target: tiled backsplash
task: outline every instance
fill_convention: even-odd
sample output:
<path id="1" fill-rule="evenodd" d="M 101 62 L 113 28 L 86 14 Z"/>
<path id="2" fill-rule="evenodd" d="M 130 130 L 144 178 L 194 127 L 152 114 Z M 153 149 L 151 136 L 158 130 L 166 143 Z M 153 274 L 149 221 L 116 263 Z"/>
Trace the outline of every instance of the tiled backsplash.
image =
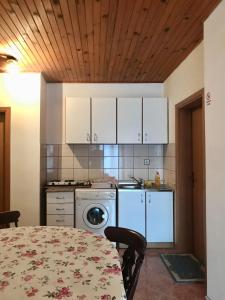
<path id="1" fill-rule="evenodd" d="M 171 186 L 175 186 L 175 148 L 175 143 L 171 143 L 167 145 L 164 145 L 164 178 L 165 182 L 169 184 Z"/>
<path id="2" fill-rule="evenodd" d="M 163 167 L 164 169 L 163 145 L 79 145 L 56 144 L 52 145 L 43 145 L 42 154 L 42 159 L 45 163 L 46 175 L 47 181 L 58 179 L 73 179 L 77 180 L 102 178 L 113 177 L 117 179 L 129 179 L 130 176 L 140 177 L 144 179 L 154 180 L 155 172 L 158 171 L 163 182 L 164 176 Z"/>

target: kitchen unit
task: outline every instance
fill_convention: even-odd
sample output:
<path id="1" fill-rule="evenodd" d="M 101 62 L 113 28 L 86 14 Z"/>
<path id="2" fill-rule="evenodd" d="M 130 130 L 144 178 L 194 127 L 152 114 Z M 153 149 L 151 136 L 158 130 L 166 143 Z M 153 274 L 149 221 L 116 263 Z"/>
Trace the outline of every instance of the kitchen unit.
<path id="1" fill-rule="evenodd" d="M 56 191 L 53 189 L 49 188 L 47 191 L 46 201 L 47 203 L 47 212 L 46 221 L 48 226 L 61 226 L 74 227 L 74 190 L 72 189 L 68 189 L 67 191 L 63 190 L 62 191 L 58 190 Z"/>
<path id="2" fill-rule="evenodd" d="M 168 128 L 167 123 L 168 125 L 167 108 L 167 98 L 143 98 L 143 144 L 164 144 L 168 143 Z"/>
<path id="3" fill-rule="evenodd" d="M 90 97 L 79 98 L 75 97 L 66 97 L 66 143 L 95 144 L 166 144 L 168 141 L 167 98 L 143 98 L 139 97 L 135 98 L 97 97 L 90 98 Z"/>
<path id="4" fill-rule="evenodd" d="M 128 228 L 135 230 L 139 232 L 143 235 L 145 236 L 145 191 L 141 190 L 122 189 L 119 189 L 118 194 L 118 226 Z"/>
<path id="5" fill-rule="evenodd" d="M 142 98 L 118 98 L 117 109 L 117 143 L 120 144 L 126 144 L 130 143 L 135 144 L 141 144 L 142 142 Z"/>
<path id="6" fill-rule="evenodd" d="M 143 189 L 118 189 L 118 226 L 125 227 L 138 231 L 144 235 L 148 243 L 173 243 L 173 191 L 163 191 L 151 189 L 147 190 Z"/>
<path id="7" fill-rule="evenodd" d="M 96 97 L 92 98 L 86 97 L 87 98 L 66 97 L 66 143 L 97 144 L 101 143 L 116 144 L 116 98 L 102 98 Z"/>
<path id="8" fill-rule="evenodd" d="M 148 242 L 155 243 L 173 243 L 173 192 L 169 191 L 158 192 L 156 191 L 147 191 L 146 194 L 146 238 Z"/>

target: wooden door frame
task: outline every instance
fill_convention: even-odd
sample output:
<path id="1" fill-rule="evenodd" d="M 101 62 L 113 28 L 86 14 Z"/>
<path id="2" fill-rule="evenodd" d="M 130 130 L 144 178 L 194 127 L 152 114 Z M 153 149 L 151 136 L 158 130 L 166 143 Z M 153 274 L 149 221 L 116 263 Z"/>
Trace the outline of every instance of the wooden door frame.
<path id="1" fill-rule="evenodd" d="M 193 222 L 192 217 L 192 201 L 189 200 L 192 199 L 192 184 L 192 153 L 191 147 L 187 147 L 187 143 L 191 143 L 192 132 L 191 134 L 191 110 L 198 107 L 202 107 L 202 113 L 203 145 L 203 193 L 204 211 L 206 211 L 205 202 L 205 118 L 204 95 L 204 89 L 202 89 L 182 101 L 175 106 L 175 133 L 176 155 L 176 200 L 175 204 L 176 220 L 175 219 L 176 229 L 175 237 L 176 243 L 176 249 L 183 252 L 192 251 L 193 239 L 192 226 Z M 204 224 L 204 241 L 206 241 L 206 220 L 203 220 Z M 206 252 L 206 245 L 205 250 Z"/>
<path id="2" fill-rule="evenodd" d="M 10 210 L 10 134 L 11 114 L 11 108 L 9 107 L 0 107 L 0 113 L 4 113 L 5 117 L 5 135 L 4 154 L 4 164 L 3 168 L 4 176 L 4 198 L 5 204 L 4 202 L 5 210 Z"/>

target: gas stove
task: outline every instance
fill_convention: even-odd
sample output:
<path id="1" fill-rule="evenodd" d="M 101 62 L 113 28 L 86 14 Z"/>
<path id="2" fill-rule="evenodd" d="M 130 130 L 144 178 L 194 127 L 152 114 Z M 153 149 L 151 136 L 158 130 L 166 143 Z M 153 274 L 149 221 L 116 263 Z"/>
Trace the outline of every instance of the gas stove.
<path id="1" fill-rule="evenodd" d="M 89 180 L 85 181 L 68 180 L 52 180 L 47 183 L 48 186 L 70 186 L 82 188 L 82 187 L 87 188 L 91 187 L 91 182 Z"/>

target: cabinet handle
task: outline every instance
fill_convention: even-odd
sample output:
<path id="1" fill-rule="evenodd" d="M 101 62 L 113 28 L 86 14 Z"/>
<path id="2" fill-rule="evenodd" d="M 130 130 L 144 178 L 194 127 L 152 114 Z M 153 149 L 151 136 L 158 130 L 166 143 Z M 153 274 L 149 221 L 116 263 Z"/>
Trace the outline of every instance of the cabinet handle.
<path id="1" fill-rule="evenodd" d="M 56 211 L 60 211 L 64 210 L 64 208 L 56 208 Z"/>
<path id="2" fill-rule="evenodd" d="M 61 196 L 57 196 L 56 199 L 64 199 L 64 197 L 63 196 L 59 197 Z"/>
<path id="3" fill-rule="evenodd" d="M 57 218 L 56 222 L 59 223 L 61 223 L 65 221 L 63 220 L 58 220 Z"/>
<path id="4" fill-rule="evenodd" d="M 94 141 L 97 142 L 97 135 L 98 134 L 94 133 Z"/>
<path id="5" fill-rule="evenodd" d="M 145 132 L 144 137 L 145 137 L 145 141 L 148 141 L 148 134 L 149 133 Z"/>
<path id="6" fill-rule="evenodd" d="M 141 141 L 141 133 L 139 131 L 138 136 L 138 141 Z"/>
<path id="7" fill-rule="evenodd" d="M 91 134 L 87 133 L 86 138 L 86 139 L 89 143 L 90 139 L 90 135 Z"/>

